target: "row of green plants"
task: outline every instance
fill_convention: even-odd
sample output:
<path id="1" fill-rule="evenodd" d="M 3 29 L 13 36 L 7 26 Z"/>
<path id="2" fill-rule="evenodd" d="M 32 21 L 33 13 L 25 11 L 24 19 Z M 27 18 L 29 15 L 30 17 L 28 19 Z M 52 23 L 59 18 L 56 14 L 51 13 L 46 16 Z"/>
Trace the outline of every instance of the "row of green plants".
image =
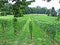
<path id="1" fill-rule="evenodd" d="M 53 45 L 55 40 L 59 45 L 60 43 L 59 44 L 60 40 L 59 42 L 60 37 L 59 39 L 60 34 L 58 36 L 59 31 L 60 33 L 60 28 L 58 27 L 60 27 L 60 23 L 53 23 L 55 22 L 51 23 L 44 21 L 42 22 L 37 19 L 33 21 L 43 30 L 41 31 L 43 31 L 47 34 L 45 35 L 49 35 L 48 36 L 51 40 L 53 43 Z M 57 41 L 57 39 L 58 39 L 58 40 Z"/>
<path id="2" fill-rule="evenodd" d="M 47 37 L 45 37 L 45 34 L 41 31 L 41 27 L 40 29 L 39 27 L 36 23 L 36 22 L 33 21 L 33 31 L 32 29 L 33 35 L 33 40 L 35 45 L 51 45 Z"/>
<path id="3" fill-rule="evenodd" d="M 6 19 L 0 19 L 0 40 L 4 40 L 7 39 L 8 40 L 9 39 L 14 40 L 16 36 L 18 36 L 23 28 L 24 24 L 25 26 L 26 20 L 27 19 L 21 19 L 19 22 L 19 19 L 15 20 L 15 19 L 10 20 Z"/>

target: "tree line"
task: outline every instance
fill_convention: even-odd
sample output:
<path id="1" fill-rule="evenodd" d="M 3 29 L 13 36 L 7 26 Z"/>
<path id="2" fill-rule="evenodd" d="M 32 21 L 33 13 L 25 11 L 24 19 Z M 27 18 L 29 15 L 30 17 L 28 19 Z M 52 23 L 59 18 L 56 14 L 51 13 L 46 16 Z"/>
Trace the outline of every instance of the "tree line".
<path id="1" fill-rule="evenodd" d="M 53 6 L 51 9 L 47 9 L 46 7 L 42 7 L 42 8 L 39 6 L 36 7 L 27 7 L 25 10 L 25 14 L 47 14 L 49 16 L 57 16 L 57 15 L 60 11 L 60 10 L 59 8 L 57 12 Z"/>
<path id="2" fill-rule="evenodd" d="M 15 2 L 14 4 L 9 3 L 8 0 L 0 0 L 0 14 L 2 15 L 13 14 L 15 18 L 16 17 L 20 17 L 23 16 L 25 10 L 27 6 L 31 4 L 31 3 L 35 1 L 35 0 L 28 1 L 26 0 L 12 0 L 12 3 Z"/>
<path id="3" fill-rule="evenodd" d="M 50 9 L 48 9 L 45 7 L 42 8 L 38 6 L 34 8 L 31 8 L 27 6 L 29 5 L 33 2 L 35 2 L 35 0 L 29 0 L 31 1 L 23 0 L 12 0 L 12 3 L 15 2 L 15 4 L 12 4 L 7 1 L 9 0 L 0 0 L 0 15 L 4 15 L 2 16 L 9 15 L 14 15 L 14 17 L 21 17 L 25 14 L 47 14 L 48 16 L 52 15 L 50 16 L 57 16 L 57 12 L 56 12 L 54 7 L 53 7 Z M 60 16 L 59 15 L 60 15 L 60 11 L 58 11 L 58 18 L 58 20 Z M 42 0 L 45 1 L 50 2 L 52 0 Z M 59 2 L 60 2 L 60 1 L 59 0 Z M 59 10 L 60 10 L 60 9 L 59 8 Z"/>
<path id="4" fill-rule="evenodd" d="M 18 6 L 16 6 L 16 4 L 13 5 L 9 3 L 5 3 L 4 8 L 2 8 L 0 9 L 0 12 L 2 12 L 2 13 L 0 13 L 0 15 L 15 15 L 17 17 L 19 16 L 19 17 L 22 16 L 23 14 L 47 14 L 48 16 L 57 16 L 57 13 L 59 13 L 60 12 L 60 9 L 58 10 L 58 12 L 55 10 L 55 8 L 53 7 L 51 9 L 47 9 L 46 7 L 43 7 L 42 8 L 40 6 L 37 6 L 37 7 L 29 7 L 28 6 L 24 8 L 21 7 L 22 9 L 19 10 L 20 7 L 19 8 L 17 8 Z M 17 4 L 18 5 L 18 4 Z M 22 9 L 23 9 L 23 10 Z M 17 10 L 17 11 L 16 11 Z M 19 10 L 19 11 L 18 10 Z"/>

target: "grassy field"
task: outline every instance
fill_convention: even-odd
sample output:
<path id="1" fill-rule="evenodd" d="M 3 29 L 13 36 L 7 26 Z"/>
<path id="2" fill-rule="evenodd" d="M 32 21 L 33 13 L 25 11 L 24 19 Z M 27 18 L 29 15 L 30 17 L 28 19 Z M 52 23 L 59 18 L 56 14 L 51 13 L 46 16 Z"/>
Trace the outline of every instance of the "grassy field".
<path id="1" fill-rule="evenodd" d="M 60 20 L 58 22 L 57 17 L 46 16 L 45 14 L 38 14 L 38 15 L 37 14 L 26 14 L 25 16 L 17 18 L 17 22 L 14 24 L 14 21 L 13 21 L 13 16 L 9 15 L 9 16 L 2 16 L 0 17 L 0 45 L 53 45 L 53 42 L 52 41 L 53 39 L 50 36 L 48 36 L 48 32 L 47 32 L 48 29 L 49 31 L 55 31 L 56 34 L 55 34 L 55 38 L 54 38 L 54 45 L 59 45 L 60 44 Z M 14 34 L 14 30 L 16 30 L 16 35 Z M 15 28 L 14 28 L 14 25 L 15 25 Z M 51 33 L 53 35 L 53 32 Z M 31 39 L 31 36 L 32 36 L 32 39 Z M 31 35 L 31 34 L 33 34 Z M 32 33 L 31 32 L 32 32 Z"/>

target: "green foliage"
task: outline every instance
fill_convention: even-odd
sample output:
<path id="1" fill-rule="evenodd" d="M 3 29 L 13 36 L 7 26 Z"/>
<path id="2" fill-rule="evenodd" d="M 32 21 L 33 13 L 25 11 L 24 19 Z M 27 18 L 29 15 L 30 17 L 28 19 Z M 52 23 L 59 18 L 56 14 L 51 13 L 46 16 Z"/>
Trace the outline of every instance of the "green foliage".
<path id="1" fill-rule="evenodd" d="M 32 25 L 32 21 L 30 21 L 29 24 L 30 36 L 32 41 L 32 29 L 33 31 L 32 27 L 33 29 Z"/>
<path id="2" fill-rule="evenodd" d="M 8 3 L 8 0 L 0 0 L 0 9 L 2 13 L 1 15 L 4 15 L 2 16 L 6 15 L 6 13 L 5 10 L 6 12 L 5 3 Z"/>
<path id="3" fill-rule="evenodd" d="M 49 19 L 48 18 L 47 16 L 44 16 L 44 17 L 42 16 L 39 17 L 39 16 L 34 17 L 34 20 L 36 25 L 37 24 L 40 27 L 40 29 L 42 29 L 44 33 L 45 32 L 49 36 L 50 39 L 54 45 L 54 42 L 56 40 L 57 41 L 57 38 L 56 35 L 59 35 L 57 34 L 58 33 L 57 30 L 60 30 L 58 27 L 59 27 L 59 25 L 60 23 L 58 23 L 59 21 L 57 21 L 56 18 L 55 21 L 54 21 L 53 17 L 49 17 Z M 49 19 L 51 19 L 49 20 Z M 60 32 L 60 31 L 59 32 Z M 59 37 L 59 36 L 58 36 Z M 55 39 L 56 38 L 56 39 Z M 59 42 L 59 41 L 58 42 Z"/>
<path id="4" fill-rule="evenodd" d="M 9 40 L 15 40 L 16 37 L 16 35 L 18 36 L 20 34 L 20 31 L 22 31 L 23 28 L 22 28 L 25 24 L 26 23 L 26 20 L 27 18 L 26 17 L 23 19 L 23 18 L 19 18 L 17 21 L 17 22 L 15 22 L 13 21 L 13 18 L 11 18 L 11 19 L 9 18 L 10 16 L 8 16 L 2 19 L 0 18 L 0 40 L 6 40 L 7 39 L 8 40 L 9 39 Z M 15 33 L 16 35 L 14 35 L 14 26 L 16 26 L 15 30 L 16 29 L 16 33 Z M 22 20 L 21 20 L 22 19 Z M 15 20 L 16 21 L 16 20 Z M 13 22 L 14 22 L 14 23 Z"/>
<path id="5" fill-rule="evenodd" d="M 12 16 L 13 13 L 12 8 L 12 4 L 8 3 L 5 3 L 5 5 L 6 11 L 5 9 L 6 15 L 10 15 L 11 14 Z"/>
<path id="6" fill-rule="evenodd" d="M 1 21 L 2 33 L 6 32 L 5 31 L 6 25 L 6 21 L 2 19 Z"/>
<path id="7" fill-rule="evenodd" d="M 47 2 L 50 2 L 52 0 L 47 0 Z"/>
<path id="8" fill-rule="evenodd" d="M 43 0 L 49 2 L 53 0 Z M 59 4 L 60 2 L 60 0 L 59 0 Z"/>
<path id="9" fill-rule="evenodd" d="M 16 3 L 12 5 L 11 6 L 8 2 L 8 0 L 3 1 L 5 0 L 1 0 L 0 2 L 1 6 L 0 4 L 1 9 L 1 13 L 3 10 L 3 14 L 0 15 L 12 14 L 13 11 L 14 17 L 22 17 L 25 11 L 26 7 L 28 7 L 29 4 L 32 4 L 30 3 L 36 1 L 34 0 L 30 1 L 22 0 L 23 1 L 19 0 L 12 0 L 12 2 L 16 1 Z"/>
<path id="10" fill-rule="evenodd" d="M 17 20 L 14 16 L 13 22 L 14 32 L 15 36 L 17 33 L 17 24 L 16 26 L 17 22 Z"/>
<path id="11" fill-rule="evenodd" d="M 46 10 L 46 15 L 47 13 L 49 17 L 50 13 L 50 10 L 48 10 L 50 9 Z"/>
<path id="12" fill-rule="evenodd" d="M 52 7 L 51 12 L 51 16 L 57 16 L 57 12 L 56 12 L 54 7 Z"/>
<path id="13" fill-rule="evenodd" d="M 45 14 L 46 10 L 49 10 L 45 7 L 42 8 L 39 6 L 35 7 L 27 7 L 25 10 L 25 14 Z"/>
<path id="14" fill-rule="evenodd" d="M 30 20 L 29 25 L 29 30 L 32 30 L 32 22 Z"/>
<path id="15" fill-rule="evenodd" d="M 16 23 L 14 22 L 15 24 L 13 24 L 13 21 L 16 21 L 16 20 L 14 20 L 14 17 L 13 16 L 2 16 L 2 17 L 0 17 L 0 41 L 1 41 L 1 43 L 5 44 L 5 45 L 14 45 L 14 44 L 16 45 L 19 44 L 19 45 L 24 45 L 26 43 L 26 45 L 28 45 L 28 44 L 34 44 L 34 45 L 51 45 L 51 43 L 50 42 L 53 38 L 55 42 L 55 44 L 57 43 L 58 44 L 60 43 L 60 37 L 59 36 L 60 36 L 60 21 L 58 21 L 56 20 L 56 17 L 50 17 L 45 15 L 45 14 L 42 14 L 40 15 L 40 14 L 38 16 L 36 14 L 30 14 L 30 15 L 26 14 L 26 16 L 23 17 L 19 17 L 17 18 L 17 22 Z M 2 33 L 3 30 L 2 30 L 3 26 L 1 26 L 3 21 L 5 22 L 4 25 L 5 25 L 5 32 L 4 33 Z M 14 35 L 14 27 L 13 26 L 16 25 L 17 28 L 15 28 L 17 32 L 16 32 L 17 36 Z M 31 32 L 32 33 L 32 40 L 31 41 L 29 36 L 30 36 L 30 32 L 31 30 L 34 30 Z M 51 40 L 49 40 L 49 38 L 47 37 L 48 33 Z M 15 42 L 16 40 L 18 43 Z M 29 27 L 30 27 L 30 30 L 29 30 Z M 30 19 L 32 20 L 30 21 Z M 7 42 L 5 43 L 5 41 Z M 4 20 L 2 21 L 2 20 Z M 49 30 L 47 31 L 47 30 Z M 4 41 L 4 42 L 3 41 Z"/>
<path id="16" fill-rule="evenodd" d="M 60 18 L 60 8 L 58 11 L 58 15 L 57 18 L 58 16 L 57 20 L 59 20 Z"/>
<path id="17" fill-rule="evenodd" d="M 13 2 L 16 1 L 16 2 L 13 6 L 13 11 L 14 17 L 22 17 L 26 8 L 29 4 L 32 4 L 30 3 L 35 1 L 34 0 L 30 1 L 22 0 L 23 1 L 17 0 L 18 1 L 14 0 L 13 1 Z"/>

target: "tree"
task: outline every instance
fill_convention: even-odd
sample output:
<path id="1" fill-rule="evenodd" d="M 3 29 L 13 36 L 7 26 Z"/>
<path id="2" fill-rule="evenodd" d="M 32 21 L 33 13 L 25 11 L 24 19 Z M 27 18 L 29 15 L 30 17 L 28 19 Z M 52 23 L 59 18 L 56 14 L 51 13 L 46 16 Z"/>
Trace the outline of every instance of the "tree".
<path id="1" fill-rule="evenodd" d="M 8 0 L 0 0 L 0 10 L 2 13 L 2 15 L 5 15 L 6 8 L 5 7 L 5 3 L 8 3 Z"/>
<path id="2" fill-rule="evenodd" d="M 38 14 L 40 13 L 41 8 L 42 7 L 38 6 L 34 9 L 36 10 L 35 13 Z"/>
<path id="3" fill-rule="evenodd" d="M 45 14 L 47 9 L 48 8 L 45 7 L 41 8 L 40 12 L 42 13 L 40 14 Z"/>
<path id="4" fill-rule="evenodd" d="M 45 7 L 42 7 L 42 8 L 39 6 L 35 7 L 27 7 L 25 10 L 25 14 L 45 14 L 46 12 L 46 10 L 49 10 Z"/>
<path id="5" fill-rule="evenodd" d="M 9 3 L 5 3 L 6 11 L 5 11 L 7 16 L 8 13 L 8 15 L 13 14 L 12 9 L 12 4 Z"/>
<path id="6" fill-rule="evenodd" d="M 52 0 L 43 0 L 49 2 Z"/>
<path id="7" fill-rule="evenodd" d="M 49 2 L 53 0 L 43 0 Z M 60 2 L 60 0 L 59 0 L 59 4 Z"/>
<path id="8" fill-rule="evenodd" d="M 57 20 L 59 20 L 60 18 L 60 8 L 58 11 L 58 16 Z"/>
<path id="9" fill-rule="evenodd" d="M 56 12 L 54 7 L 52 7 L 51 12 L 51 16 L 57 16 L 57 12 Z"/>
<path id="10" fill-rule="evenodd" d="M 14 17 L 18 17 L 21 16 L 19 17 L 23 16 L 23 14 L 26 8 L 29 4 L 32 4 L 30 3 L 36 1 L 34 0 L 30 1 L 22 0 L 13 0 L 12 2 L 16 1 L 16 2 L 13 6 L 13 11 Z"/>
<path id="11" fill-rule="evenodd" d="M 30 14 L 30 7 L 26 7 L 24 14 Z"/>
<path id="12" fill-rule="evenodd" d="M 46 13 L 49 17 L 50 13 L 50 9 L 47 9 L 46 12 Z"/>
<path id="13" fill-rule="evenodd" d="M 60 8 L 58 11 L 58 15 L 60 15 Z"/>

